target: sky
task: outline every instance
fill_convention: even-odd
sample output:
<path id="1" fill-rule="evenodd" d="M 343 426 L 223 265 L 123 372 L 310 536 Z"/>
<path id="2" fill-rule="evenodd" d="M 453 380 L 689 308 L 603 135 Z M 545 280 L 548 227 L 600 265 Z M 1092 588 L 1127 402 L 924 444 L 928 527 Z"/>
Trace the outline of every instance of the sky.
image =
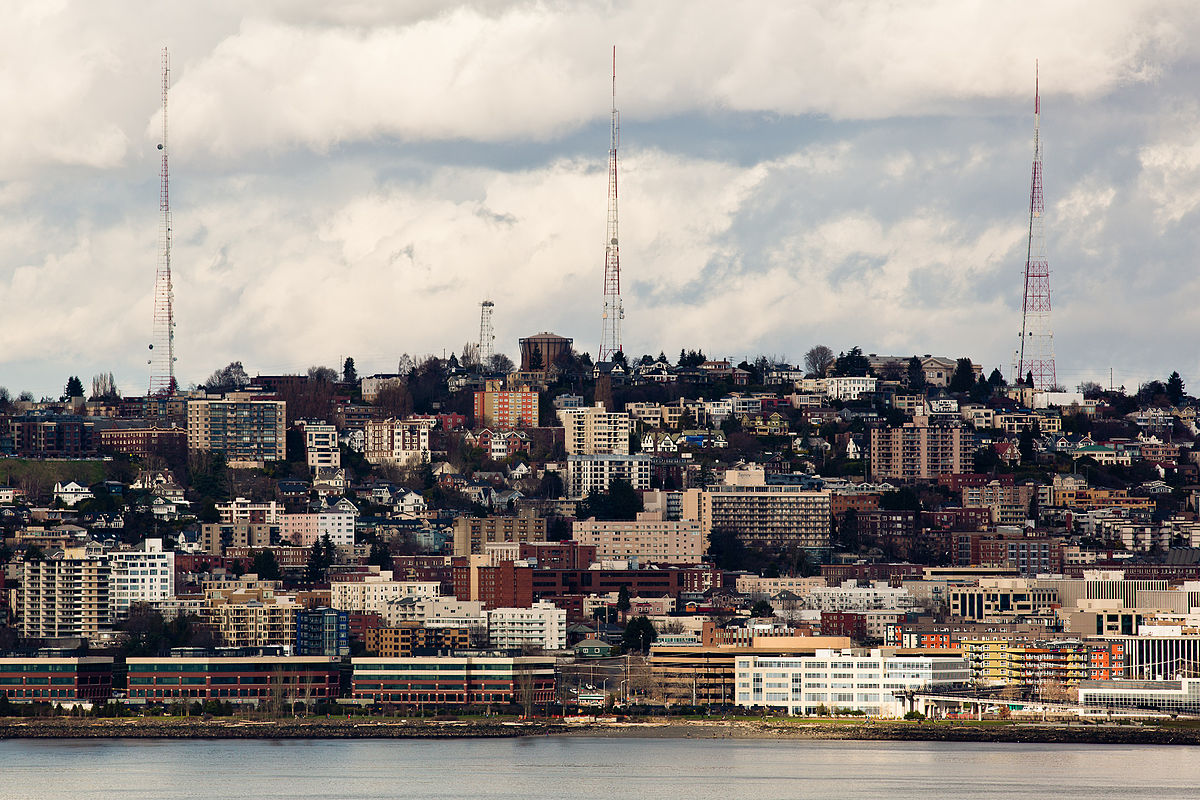
<path id="1" fill-rule="evenodd" d="M 170 51 L 169 138 L 178 380 L 185 387 L 235 359 L 253 374 L 292 373 L 354 357 L 360 374 L 395 371 L 399 356 L 459 352 L 479 335 L 479 302 L 493 300 L 497 349 L 515 356 L 519 337 L 546 330 L 574 338 L 576 349 L 596 355 L 601 333 L 612 46 L 617 48 L 616 100 L 621 113 L 620 227 L 625 352 L 675 355 L 683 347 L 737 360 L 765 354 L 798 363 L 813 344 L 876 353 L 963 356 L 1009 375 L 1018 337 L 1029 206 L 1035 60 L 1040 71 L 1046 226 L 1059 383 L 1137 384 L 1177 370 L 1200 390 L 1197 254 L 1200 250 L 1200 19 L 1189 2 L 986 2 L 970 0 L 790 2 L 471 2 L 343 0 L 164 2 L 40 0 L 0 8 L 0 387 L 57 397 L 69 376 L 112 371 L 125 394 L 145 393 L 159 227 L 162 47 Z"/>

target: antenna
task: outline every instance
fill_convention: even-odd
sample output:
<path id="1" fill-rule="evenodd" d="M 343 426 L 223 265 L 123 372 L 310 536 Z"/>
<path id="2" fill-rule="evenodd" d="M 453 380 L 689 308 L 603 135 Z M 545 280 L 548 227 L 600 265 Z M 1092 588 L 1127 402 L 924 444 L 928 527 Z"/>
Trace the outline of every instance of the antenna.
<path id="1" fill-rule="evenodd" d="M 492 315 L 495 304 L 489 299 L 485 299 L 481 304 L 481 316 L 478 349 L 479 372 L 486 372 L 492 359 L 494 351 L 494 335 L 492 321 Z"/>
<path id="2" fill-rule="evenodd" d="M 622 349 L 621 326 L 624 316 L 620 287 L 620 271 L 618 233 L 618 177 L 617 173 L 619 134 L 619 115 L 615 101 L 616 63 L 616 49 L 614 44 L 612 59 L 612 84 L 611 139 L 609 155 L 609 179 L 607 233 L 605 252 L 604 287 L 604 308 L 602 318 L 602 335 L 598 355 L 598 362 L 611 361 Z"/>
<path id="3" fill-rule="evenodd" d="M 1052 331 L 1050 327 L 1051 301 L 1048 260 L 1045 241 L 1042 154 L 1040 139 L 1040 79 L 1038 66 L 1035 60 L 1035 116 L 1034 149 L 1030 196 L 1030 218 L 1024 284 L 1022 329 L 1016 363 L 1015 381 L 1023 380 L 1027 374 L 1032 374 L 1034 388 L 1045 390 L 1057 383 Z"/>
<path id="4" fill-rule="evenodd" d="M 160 193 L 159 203 L 160 221 L 159 252 L 154 292 L 153 337 L 149 347 L 151 372 L 149 393 L 153 395 L 172 396 L 177 392 L 175 373 L 173 294 L 170 259 L 172 234 L 169 195 L 168 133 L 167 118 L 170 63 L 168 49 L 164 47 L 162 53 L 162 84 L 163 124 L 162 139 L 158 147 L 161 152 Z"/>

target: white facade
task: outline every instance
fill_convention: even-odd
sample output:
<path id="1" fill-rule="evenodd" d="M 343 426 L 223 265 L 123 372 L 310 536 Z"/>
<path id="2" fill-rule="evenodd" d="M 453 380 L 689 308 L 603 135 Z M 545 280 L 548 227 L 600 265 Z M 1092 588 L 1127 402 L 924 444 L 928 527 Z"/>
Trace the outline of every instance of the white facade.
<path id="1" fill-rule="evenodd" d="M 899 655 L 891 649 L 847 650 L 819 650 L 811 657 L 748 656 L 737 658 L 735 664 L 736 704 L 745 707 L 765 706 L 784 709 L 790 714 L 813 715 L 821 708 L 859 711 L 871 716 L 900 717 L 906 710 L 904 702 L 895 692 L 950 688 L 967 684 L 971 678 L 967 657 Z"/>
<path id="2" fill-rule="evenodd" d="M 582 499 L 592 491 L 606 492 L 612 480 L 619 479 L 629 482 L 636 490 L 646 490 L 650 488 L 652 458 L 645 455 L 599 455 L 595 456 L 569 456 L 567 466 L 567 491 L 569 499 Z"/>
<path id="3" fill-rule="evenodd" d="M 260 502 L 253 502 L 245 498 L 239 497 L 232 501 L 215 504 L 220 516 L 220 520 L 222 524 L 250 523 L 279 524 L 279 517 L 284 513 L 284 506 L 276 501 Z"/>
<path id="4" fill-rule="evenodd" d="M 566 649 L 566 611 L 555 606 L 547 601 L 540 601 L 529 608 L 499 608 L 488 612 L 488 631 L 490 646 L 502 649 L 517 649 L 528 647 L 551 650 Z"/>
<path id="5" fill-rule="evenodd" d="M 677 520 L 664 520 L 662 512 L 638 512 L 636 521 L 600 521 L 595 519 L 577 520 L 572 525 L 572 538 L 581 544 L 597 547 L 597 559 L 636 559 L 648 562 L 686 564 L 700 563 L 707 547 L 701 534 L 699 521 Z"/>
<path id="6" fill-rule="evenodd" d="M 849 400 L 857 400 L 864 393 L 875 392 L 877 384 L 877 378 L 871 377 L 843 376 L 845 377 L 833 377 L 825 379 L 825 393 L 828 398 L 844 401 Z"/>
<path id="7" fill-rule="evenodd" d="M 439 582 L 413 582 L 392 580 L 392 571 L 382 571 L 376 575 L 368 575 L 361 581 L 332 582 L 331 587 L 331 607 L 342 611 L 355 612 L 384 613 L 388 602 L 405 598 L 426 598 L 439 596 L 440 588 Z"/>
<path id="8" fill-rule="evenodd" d="M 346 511 L 330 510 L 317 513 L 301 514 L 279 514 L 280 535 L 295 545 L 308 547 L 327 536 L 335 546 L 350 546 L 354 545 L 355 515 Z"/>
<path id="9" fill-rule="evenodd" d="M 879 582 L 870 587 L 845 586 L 830 588 L 814 588 L 802 597 L 802 604 L 808 609 L 833 612 L 842 611 L 894 610 L 911 609 L 917 607 L 917 601 L 906 589 L 889 587 L 885 582 Z"/>
<path id="10" fill-rule="evenodd" d="M 567 454 L 579 456 L 608 455 L 626 455 L 630 453 L 629 442 L 632 425 L 629 414 L 622 412 L 609 412 L 599 403 L 592 407 L 559 409 L 558 416 L 565 430 L 564 446 Z"/>
<path id="11" fill-rule="evenodd" d="M 300 423 L 304 435 L 307 463 L 310 469 L 340 467 L 340 453 L 337 428 L 330 424 L 304 421 Z"/>
<path id="12" fill-rule="evenodd" d="M 382 613 L 387 626 L 396 627 L 403 622 L 418 622 L 427 627 L 461 627 L 485 635 L 488 625 L 488 613 L 483 608 L 483 603 L 479 601 L 460 600 L 451 596 L 434 596 L 436 597 L 406 598 L 387 602 Z"/>
<path id="13" fill-rule="evenodd" d="M 93 494 L 88 488 L 73 481 L 69 481 L 66 483 L 56 483 L 53 490 L 53 500 L 60 501 L 65 505 L 74 507 L 73 506 L 82 501 L 86 500 L 93 499 Z"/>
<path id="14" fill-rule="evenodd" d="M 117 619 L 127 616 L 131 603 L 158 603 L 174 596 L 175 583 L 174 552 L 163 549 L 162 539 L 147 539 L 134 550 L 110 551 L 108 557 L 110 570 L 109 585 L 109 601 L 112 618 Z"/>
<path id="15" fill-rule="evenodd" d="M 401 466 L 415 466 L 430 460 L 430 433 L 436 425 L 436 420 L 416 418 L 405 420 L 389 419 L 383 420 L 368 420 L 365 430 L 365 457 L 372 464 L 395 464 Z"/>

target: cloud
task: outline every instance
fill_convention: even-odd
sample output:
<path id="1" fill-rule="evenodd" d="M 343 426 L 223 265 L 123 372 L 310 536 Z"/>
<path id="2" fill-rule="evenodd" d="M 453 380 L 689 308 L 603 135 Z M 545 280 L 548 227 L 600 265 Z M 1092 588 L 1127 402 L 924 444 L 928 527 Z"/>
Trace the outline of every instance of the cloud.
<path id="1" fill-rule="evenodd" d="M 1018 326 L 1029 178 L 1032 60 L 1041 56 L 1050 254 L 1061 373 L 1077 380 L 1114 366 L 1131 377 L 1171 368 L 1200 373 L 1200 358 L 1190 351 L 1198 233 L 1188 224 L 1200 202 L 1200 121 L 1194 96 L 1196 22 L 1188 4 L 1059 3 L 1038 7 L 981 3 L 560 3 L 218 2 L 202 6 L 64 2 L 0 11 L 0 101 L 13 110 L 0 134 L 0 384 L 57 393 L 68 375 L 114 369 L 126 392 L 144 390 L 156 244 L 159 52 L 165 42 L 172 50 L 171 126 L 179 367 L 185 385 L 238 358 L 253 372 L 294 371 L 353 355 L 363 371 L 392 370 L 400 352 L 442 352 L 477 336 L 479 301 L 493 298 L 499 346 L 513 352 L 518 336 L 549 328 L 596 352 L 604 239 L 609 47 L 618 43 L 618 102 L 622 111 L 621 210 L 627 349 L 635 353 L 693 347 L 738 357 L 763 352 L 799 355 L 811 345 L 967 355 L 992 366 L 1007 357 Z"/>

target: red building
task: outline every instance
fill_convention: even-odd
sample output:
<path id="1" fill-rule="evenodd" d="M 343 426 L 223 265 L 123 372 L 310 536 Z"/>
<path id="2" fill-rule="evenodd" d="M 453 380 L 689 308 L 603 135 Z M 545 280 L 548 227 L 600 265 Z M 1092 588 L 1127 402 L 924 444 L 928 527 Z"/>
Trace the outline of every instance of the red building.
<path id="1" fill-rule="evenodd" d="M 257 705 L 279 700 L 289 706 L 297 702 L 309 704 L 330 702 L 340 696 L 340 658 L 328 656 L 206 656 L 132 657 L 127 659 L 129 702 L 143 704 L 219 700 L 240 704 Z"/>
<path id="2" fill-rule="evenodd" d="M 0 657 L 0 694 L 15 702 L 52 702 L 61 704 L 79 702 L 103 702 L 108 700 L 112 693 L 113 657 Z"/>
<path id="3" fill-rule="evenodd" d="M 125 454 L 141 458 L 156 456 L 168 457 L 185 454 L 187 450 L 187 428 L 136 427 L 132 428 L 115 427 L 101 430 L 99 434 L 99 449 L 106 452 Z"/>

